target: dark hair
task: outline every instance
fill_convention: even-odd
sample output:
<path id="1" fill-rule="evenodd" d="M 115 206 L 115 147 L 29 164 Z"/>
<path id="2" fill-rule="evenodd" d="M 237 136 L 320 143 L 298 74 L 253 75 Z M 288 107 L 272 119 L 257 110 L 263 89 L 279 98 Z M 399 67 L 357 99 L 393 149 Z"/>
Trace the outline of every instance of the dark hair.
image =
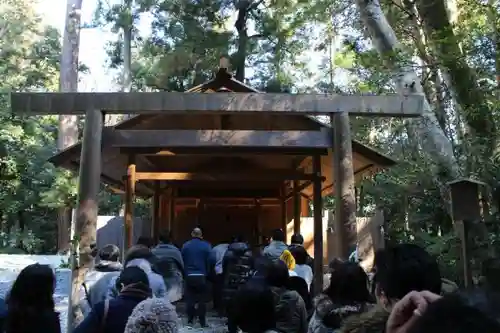
<path id="1" fill-rule="evenodd" d="M 498 313 L 493 313 L 499 309 L 499 304 L 493 304 L 490 297 L 482 292 L 473 291 L 463 294 L 449 294 L 429 305 L 425 312 L 416 321 L 414 325 L 409 329 L 409 333 L 467 333 L 471 332 L 492 333 L 496 333 L 500 332 L 500 321 L 498 317 Z"/>
<path id="2" fill-rule="evenodd" d="M 389 298 L 398 299 L 402 298 L 411 291 L 421 291 L 425 290 L 430 291 L 436 294 L 440 294 L 442 281 L 438 264 L 436 260 L 422 248 L 414 244 L 399 244 L 376 252 L 374 262 L 374 267 L 375 273 L 374 280 L 379 290 L 384 292 L 385 296 Z"/>
<path id="3" fill-rule="evenodd" d="M 149 279 L 146 273 L 140 268 L 135 266 L 126 267 L 120 274 L 116 282 L 116 290 L 122 290 L 122 284 L 123 288 L 132 287 L 137 290 L 139 290 L 148 295 L 151 295 L 151 291 L 149 283 Z"/>
<path id="4" fill-rule="evenodd" d="M 329 287 L 323 292 L 335 303 L 341 305 L 346 305 L 354 303 L 367 303 L 371 301 L 371 297 L 368 288 L 368 278 L 365 272 L 357 263 L 345 262 L 345 263 L 337 265 L 331 274 Z"/>
<path id="5" fill-rule="evenodd" d="M 128 263 L 132 260 L 137 259 L 145 259 L 149 261 L 149 260 L 153 259 L 154 256 L 149 248 L 143 245 L 135 245 L 128 250 L 125 256 L 124 265 L 126 267 Z"/>
<path id="6" fill-rule="evenodd" d="M 159 241 L 165 244 L 170 243 L 172 238 L 171 236 L 171 232 L 168 230 L 164 230 L 160 233 L 159 237 Z"/>
<path id="7" fill-rule="evenodd" d="M 47 265 L 33 264 L 24 268 L 17 277 L 7 297 L 8 314 L 6 319 L 5 332 L 12 333 L 31 331 L 32 325 L 42 325 L 41 331 L 48 328 L 42 326 L 55 322 L 59 325 L 57 313 L 55 311 L 53 296 L 55 285 L 55 277 L 52 269 Z M 52 321 L 47 324 L 47 320 Z"/>
<path id="8" fill-rule="evenodd" d="M 295 246 L 290 249 L 290 251 L 293 256 L 295 260 L 297 265 L 303 265 L 307 264 L 308 254 L 305 248 L 301 246 Z"/>
<path id="9" fill-rule="evenodd" d="M 267 283 L 271 286 L 278 287 L 287 287 L 289 278 L 289 272 L 288 268 L 284 262 L 280 260 L 278 260 L 269 265 L 267 269 L 266 279 Z"/>
<path id="10" fill-rule="evenodd" d="M 276 319 L 273 292 L 268 288 L 261 285 L 254 285 L 250 284 L 242 287 L 235 296 L 234 309 L 234 317 L 235 323 L 243 332 L 254 333 L 261 333 L 275 328 L 276 324 Z"/>
<path id="11" fill-rule="evenodd" d="M 137 241 L 136 245 L 143 245 L 149 248 L 153 246 L 154 246 L 154 242 L 152 238 L 147 236 L 140 236 Z"/>
<path id="12" fill-rule="evenodd" d="M 120 256 L 120 250 L 116 245 L 112 244 L 108 244 L 99 250 L 99 257 L 101 260 L 108 261 L 118 261 Z"/>
<path id="13" fill-rule="evenodd" d="M 272 240 L 276 241 L 280 241 L 284 242 L 285 240 L 285 236 L 283 230 L 279 229 L 274 229 L 272 233 Z"/>
<path id="14" fill-rule="evenodd" d="M 304 243 L 304 239 L 302 235 L 300 234 L 295 234 L 291 236 L 291 244 L 297 244 L 302 245 Z"/>

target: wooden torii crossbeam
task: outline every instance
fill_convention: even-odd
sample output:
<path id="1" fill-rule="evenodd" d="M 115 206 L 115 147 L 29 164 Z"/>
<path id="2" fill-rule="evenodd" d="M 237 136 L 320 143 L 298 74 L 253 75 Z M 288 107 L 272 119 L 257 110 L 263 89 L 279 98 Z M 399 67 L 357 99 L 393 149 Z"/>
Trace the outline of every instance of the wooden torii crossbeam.
<path id="1" fill-rule="evenodd" d="M 226 149 L 226 147 L 270 147 L 274 149 L 293 148 L 304 148 L 317 149 L 333 148 L 336 209 L 334 225 L 338 235 L 335 242 L 344 257 L 348 247 L 347 226 L 355 219 L 354 180 L 352 169 L 346 167 L 346 161 L 352 161 L 352 154 L 349 115 L 387 117 L 419 117 L 423 111 L 424 96 L 419 94 L 401 95 L 397 94 L 379 95 L 282 94 L 266 93 L 191 93 L 165 92 L 147 93 L 143 92 L 121 93 L 11 93 L 11 111 L 17 114 L 39 115 L 86 114 L 82 143 L 79 174 L 79 200 L 77 210 L 77 230 L 91 230 L 95 233 L 98 209 L 97 204 L 100 185 L 102 154 L 101 149 L 104 135 L 108 144 L 114 147 L 129 148 L 152 147 L 160 148 L 213 147 Z M 244 114 L 329 115 L 333 129 L 314 131 L 232 131 L 231 136 L 222 130 L 214 131 L 189 130 L 177 131 L 152 131 L 116 130 L 104 131 L 103 115 L 107 114 L 125 114 L 130 113 L 138 115 L 175 114 Z M 313 178 L 314 218 L 315 288 L 321 290 L 323 283 L 323 250 L 321 157 L 319 153 L 313 153 L 313 174 Z M 126 185 L 126 202 L 132 203 L 137 177 L 148 178 L 152 175 L 137 173 L 133 156 L 129 156 Z M 90 267 L 91 259 L 89 249 L 83 248 L 85 244 L 90 244 L 89 239 L 80 238 L 80 255 L 84 267 Z M 191 175 L 163 173 L 156 176 L 175 181 Z M 127 225 L 132 223 L 131 204 L 129 204 L 126 222 L 127 241 L 131 242 L 131 233 Z M 292 174 L 284 177 L 296 179 L 304 176 Z M 203 179 L 214 179 L 213 175 L 198 176 Z M 86 237 L 95 238 L 95 234 L 87 233 Z"/>
<path id="2" fill-rule="evenodd" d="M 279 93 L 217 93 L 213 94 L 199 93 L 157 92 L 148 93 L 144 92 L 125 93 L 121 92 L 111 93 L 11 93 L 11 107 L 13 112 L 24 114 L 84 114 L 90 110 L 98 110 L 110 114 L 116 113 L 151 114 L 166 113 L 171 114 L 202 113 L 207 114 L 254 113 L 252 112 L 316 115 L 346 112 L 353 115 L 374 116 L 398 116 L 417 117 L 422 113 L 424 99 L 423 95 L 415 94 L 405 96 L 398 94 L 378 95 L 289 94 Z"/>

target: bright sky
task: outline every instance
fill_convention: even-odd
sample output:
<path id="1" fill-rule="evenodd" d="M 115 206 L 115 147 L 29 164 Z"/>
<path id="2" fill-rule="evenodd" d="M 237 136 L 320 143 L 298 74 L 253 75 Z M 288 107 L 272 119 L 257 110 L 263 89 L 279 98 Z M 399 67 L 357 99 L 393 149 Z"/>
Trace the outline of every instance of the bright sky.
<path id="1" fill-rule="evenodd" d="M 105 49 L 106 42 L 116 38 L 116 35 L 104 28 L 93 28 L 91 29 L 82 29 L 81 33 L 80 48 L 80 56 L 79 61 L 89 67 L 90 73 L 80 78 L 79 91 L 98 91 L 103 92 L 117 90 L 113 83 L 113 75 L 106 66 L 107 56 Z M 67 0 L 39 0 L 38 12 L 42 15 L 46 23 L 58 28 L 62 34 L 64 29 L 66 5 Z M 82 17 L 82 24 L 91 23 L 97 0 L 83 0 Z M 320 57 L 312 52 L 304 55 L 310 61 L 307 61 L 313 70 L 317 70 L 317 66 L 320 61 Z M 138 29 L 146 33 L 149 28 L 149 23 L 147 19 L 141 22 Z M 110 0 L 111 3 L 117 2 L 121 0 Z"/>

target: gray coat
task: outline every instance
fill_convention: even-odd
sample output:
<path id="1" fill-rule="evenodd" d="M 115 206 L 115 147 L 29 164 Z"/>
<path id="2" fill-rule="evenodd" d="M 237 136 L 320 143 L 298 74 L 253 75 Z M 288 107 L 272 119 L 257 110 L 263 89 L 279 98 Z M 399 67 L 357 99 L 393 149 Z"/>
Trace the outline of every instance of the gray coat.
<path id="1" fill-rule="evenodd" d="M 127 263 L 127 267 L 139 267 L 147 274 L 149 282 L 149 286 L 151 289 L 153 296 L 156 297 L 161 298 L 166 296 L 166 289 L 164 281 L 161 275 L 154 273 L 148 260 L 144 259 L 133 259 Z M 116 288 L 116 282 L 118 275 L 110 280 L 108 287 L 108 292 L 107 294 L 108 298 L 114 298 L 118 295 L 118 291 Z"/>
<path id="2" fill-rule="evenodd" d="M 161 243 L 152 250 L 152 252 L 155 256 L 155 267 L 157 272 L 161 274 L 165 282 L 168 297 L 171 302 L 175 302 L 181 299 L 183 294 L 183 278 L 184 264 L 180 250 L 176 246 L 169 244 Z"/>
<path id="3" fill-rule="evenodd" d="M 268 246 L 264 248 L 263 254 L 274 261 L 278 260 L 281 255 L 284 251 L 288 249 L 288 247 L 284 242 L 280 241 L 272 241 Z"/>
<path id="4" fill-rule="evenodd" d="M 85 286 L 87 289 L 88 294 L 86 293 L 83 284 L 80 288 L 80 307 L 84 316 L 87 316 L 90 312 L 92 306 L 106 299 L 109 284 L 111 280 L 115 279 L 120 273 L 122 269 L 121 262 L 101 261 L 95 265 L 93 269 L 87 272 L 84 281 Z"/>

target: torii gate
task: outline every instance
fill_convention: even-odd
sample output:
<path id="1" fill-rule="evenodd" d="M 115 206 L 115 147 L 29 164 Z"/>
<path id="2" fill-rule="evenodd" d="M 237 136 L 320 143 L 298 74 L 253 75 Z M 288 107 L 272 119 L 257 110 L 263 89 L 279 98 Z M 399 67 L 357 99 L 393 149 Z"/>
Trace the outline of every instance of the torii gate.
<path id="1" fill-rule="evenodd" d="M 128 113 L 137 115 L 166 113 L 173 114 L 218 114 L 216 115 L 262 113 L 292 115 L 328 115 L 332 124 L 330 135 L 321 135 L 316 131 L 254 131 L 251 142 L 240 142 L 239 146 L 263 147 L 268 146 L 313 148 L 322 147 L 333 148 L 336 209 L 334 226 L 336 238 L 335 242 L 341 256 L 347 258 L 349 245 L 348 228 L 355 223 L 355 211 L 354 176 L 347 166 L 352 162 L 352 153 L 349 115 L 387 117 L 419 117 L 423 110 L 424 96 L 419 94 L 404 95 L 394 94 L 376 96 L 372 95 L 293 94 L 275 93 L 219 93 L 215 94 L 168 92 L 118 92 L 114 93 L 11 93 L 11 111 L 18 114 L 41 115 L 58 115 L 62 114 L 85 115 L 85 123 L 80 161 L 77 218 L 77 230 L 91 229 L 86 239 L 79 239 L 80 249 L 80 264 L 84 269 L 91 266 L 90 249 L 86 248 L 95 238 L 95 231 L 98 212 L 97 199 L 100 185 L 101 165 L 101 149 L 103 133 L 113 142 L 117 142 L 128 147 L 169 147 L 173 140 L 176 146 L 207 145 L 206 138 L 203 144 L 196 135 L 185 133 L 184 139 L 190 141 L 183 143 L 183 138 L 167 130 L 156 130 L 153 135 L 140 135 L 140 141 L 135 135 L 134 130 L 123 130 L 103 131 L 104 114 L 124 114 Z M 315 285 L 320 289 L 323 283 L 322 226 L 321 203 L 314 208 Z M 321 186 L 315 186 L 314 198 L 321 197 Z M 228 144 L 212 139 L 211 145 L 220 147 Z M 319 159 L 315 159 L 315 164 L 320 163 Z M 294 132 L 292 136 L 284 134 Z"/>

